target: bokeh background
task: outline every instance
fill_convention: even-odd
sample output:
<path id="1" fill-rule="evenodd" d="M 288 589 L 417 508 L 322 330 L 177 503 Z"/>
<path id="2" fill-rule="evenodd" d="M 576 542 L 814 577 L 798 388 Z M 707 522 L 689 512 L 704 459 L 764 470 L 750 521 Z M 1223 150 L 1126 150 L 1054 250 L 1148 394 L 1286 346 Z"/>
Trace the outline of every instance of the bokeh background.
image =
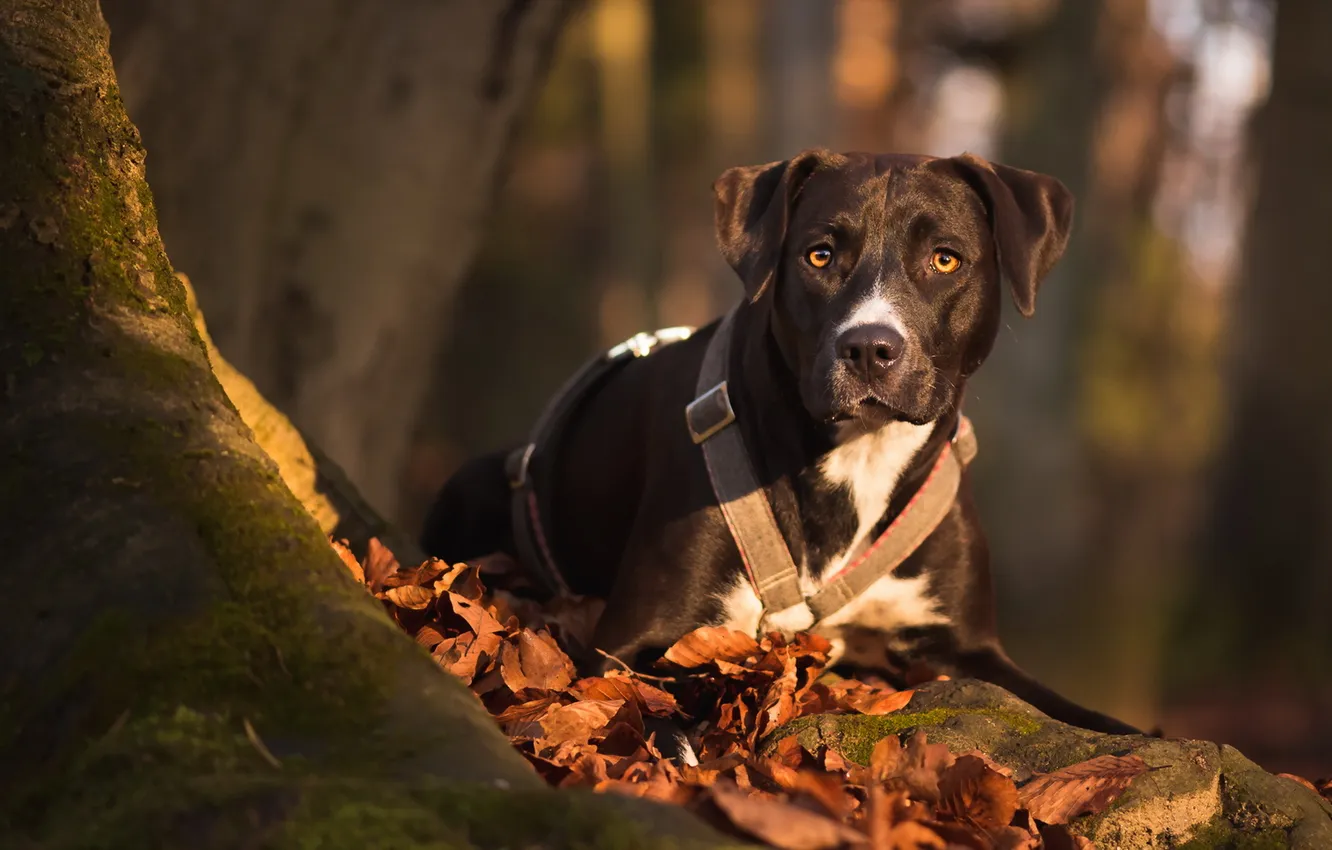
<path id="1" fill-rule="evenodd" d="M 587 356 L 644 328 L 709 322 L 739 296 L 739 286 L 714 249 L 710 182 L 727 166 L 783 159 L 806 147 L 950 154 L 966 151 L 1060 177 L 1080 199 L 1071 250 L 1043 288 L 1033 320 L 1008 312 L 997 349 L 965 399 L 979 432 L 978 497 L 994 554 L 1004 636 L 1018 662 L 1071 697 L 1143 725 L 1233 743 L 1271 769 L 1332 775 L 1332 332 L 1332 4 L 1322 0 L 748 0 L 391 0 L 105 0 L 126 102 L 144 134 L 166 242 L 176 267 L 192 277 L 221 350 L 343 466 L 382 511 L 415 529 L 435 489 L 466 456 L 519 440 L 548 396 Z"/>

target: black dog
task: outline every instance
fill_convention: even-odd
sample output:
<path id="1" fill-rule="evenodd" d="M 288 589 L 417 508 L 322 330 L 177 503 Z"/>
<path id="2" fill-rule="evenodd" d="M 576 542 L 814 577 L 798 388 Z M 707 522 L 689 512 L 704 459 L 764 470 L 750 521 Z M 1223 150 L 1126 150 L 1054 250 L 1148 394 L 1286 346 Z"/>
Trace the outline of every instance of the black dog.
<path id="1" fill-rule="evenodd" d="M 819 149 L 783 162 L 728 170 L 715 184 L 717 237 L 722 252 L 744 283 L 748 298 L 731 320 L 730 399 L 758 480 L 804 587 L 811 591 L 867 547 L 909 503 L 955 435 L 965 381 L 985 360 L 997 335 L 1005 281 L 1021 314 L 1032 315 L 1039 284 L 1064 251 L 1072 220 L 1071 193 L 1054 178 L 965 156 L 954 158 L 858 154 L 838 155 Z M 754 634 L 764 613 L 716 498 L 703 457 L 684 420 L 715 325 L 621 367 L 578 404 L 555 448 L 533 462 L 547 542 L 572 590 L 609 600 L 594 641 L 606 653 L 628 661 L 667 646 L 699 625 L 721 624 Z M 1105 732 L 1136 733 L 1130 726 L 1067 701 L 1020 670 L 1002 650 L 996 631 L 988 552 L 964 477 L 946 516 L 904 562 L 819 624 L 802 605 L 764 622 L 793 630 L 811 627 L 832 639 L 844 662 L 890 671 L 921 663 L 938 672 L 994 682 L 1062 721 Z M 428 551 L 452 561 L 515 549 L 510 520 L 510 487 L 502 453 L 471 461 L 447 483 L 433 508 L 422 540 Z"/>

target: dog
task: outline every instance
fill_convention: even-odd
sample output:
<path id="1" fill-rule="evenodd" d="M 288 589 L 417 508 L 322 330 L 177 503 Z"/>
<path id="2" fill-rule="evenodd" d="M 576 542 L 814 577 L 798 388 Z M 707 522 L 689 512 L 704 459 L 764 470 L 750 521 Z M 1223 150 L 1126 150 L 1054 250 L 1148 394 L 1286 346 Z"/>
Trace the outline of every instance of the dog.
<path id="1" fill-rule="evenodd" d="M 912 502 L 958 434 L 964 388 L 996 342 L 1005 288 L 1023 317 L 1032 316 L 1040 284 L 1066 248 L 1072 222 L 1073 196 L 1058 179 L 969 156 L 945 158 L 895 154 L 835 153 L 818 148 L 783 161 L 729 169 L 714 183 L 716 236 L 721 252 L 744 284 L 744 297 L 730 317 L 728 401 L 757 483 L 807 595 L 864 553 Z M 987 547 L 965 475 L 931 531 L 885 574 L 820 623 L 803 604 L 766 614 L 684 411 L 696 397 L 701 367 L 717 322 L 618 368 L 577 401 L 556 445 L 532 459 L 544 538 L 569 589 L 608 601 L 593 642 L 603 654 L 582 661 L 591 674 L 603 670 L 607 655 L 637 664 L 701 625 L 721 625 L 753 635 L 762 628 L 811 629 L 830 637 L 839 663 L 882 671 L 896 682 L 912 667 L 998 684 L 1057 720 L 1096 731 L 1128 735 L 1140 730 L 1068 700 L 1037 682 L 1007 656 L 998 637 Z M 498 552 L 516 553 L 507 451 L 469 461 L 445 484 L 430 511 L 421 541 L 428 552 L 453 562 Z"/>

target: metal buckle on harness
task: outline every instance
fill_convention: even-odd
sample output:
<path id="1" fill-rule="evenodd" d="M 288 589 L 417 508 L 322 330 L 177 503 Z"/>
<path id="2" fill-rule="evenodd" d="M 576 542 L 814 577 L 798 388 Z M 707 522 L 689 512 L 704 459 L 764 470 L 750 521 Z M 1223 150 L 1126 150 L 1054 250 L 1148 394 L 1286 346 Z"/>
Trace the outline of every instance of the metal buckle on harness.
<path id="1" fill-rule="evenodd" d="M 647 356 L 657 345 L 681 341 L 692 335 L 694 328 L 686 326 L 678 326 L 660 329 L 652 333 L 640 332 L 608 350 L 605 355 L 606 359 L 613 360 L 629 353 L 636 358 Z"/>
<path id="2" fill-rule="evenodd" d="M 727 382 L 723 381 L 688 404 L 685 411 L 688 426 L 694 443 L 701 444 L 734 422 L 736 417 L 729 398 Z"/>
<path id="3" fill-rule="evenodd" d="M 511 489 L 519 489 L 526 484 L 528 477 L 528 469 L 535 447 L 535 443 L 528 443 L 523 447 L 512 451 L 506 458 L 505 467 Z"/>

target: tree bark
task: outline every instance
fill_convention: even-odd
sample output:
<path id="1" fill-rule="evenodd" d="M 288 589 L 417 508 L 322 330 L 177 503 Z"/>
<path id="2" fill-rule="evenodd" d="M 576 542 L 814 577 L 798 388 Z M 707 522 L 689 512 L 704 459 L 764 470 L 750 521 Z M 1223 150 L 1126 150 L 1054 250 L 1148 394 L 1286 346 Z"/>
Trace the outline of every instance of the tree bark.
<path id="1" fill-rule="evenodd" d="M 9 847 L 466 846 L 624 842 L 649 844 L 672 835 L 706 839 L 710 834 L 682 813 L 614 799 L 547 792 L 469 693 L 400 632 L 346 573 L 315 523 L 285 486 L 218 385 L 161 242 L 138 134 L 126 117 L 107 51 L 107 30 L 94 0 L 0 0 L 0 294 L 0 370 L 5 394 L 0 417 L 0 643 L 0 845 Z"/>
<path id="2" fill-rule="evenodd" d="M 1034 321 L 1012 324 L 976 382 L 976 421 L 986 445 L 981 494 L 999 574 L 1020 590 L 1034 639 L 1014 641 L 1019 658 L 1046 656 L 1032 665 L 1059 690 L 1145 727 L 1154 721 L 1166 580 L 1173 574 L 1185 550 L 1187 490 L 1198 461 L 1192 416 L 1179 410 L 1208 409 L 1181 389 L 1207 377 L 1198 300 L 1178 249 L 1156 230 L 1151 214 L 1167 132 L 1163 107 L 1176 70 L 1174 58 L 1152 25 L 1146 0 L 1064 1 L 1010 69 L 1006 161 L 1055 174 L 1078 196 L 1077 230 L 1062 261 L 1042 288 Z M 1052 631 L 1073 635 L 1074 648 L 1047 640 Z"/>
<path id="3" fill-rule="evenodd" d="M 416 540 L 388 521 L 364 499 L 342 469 L 298 430 L 289 418 L 267 401 L 250 380 L 233 367 L 218 351 L 211 338 L 191 284 L 184 274 L 176 274 L 184 288 L 189 313 L 204 346 L 215 376 L 261 449 L 275 462 L 283 482 L 325 533 L 338 540 L 345 541 L 358 556 L 363 556 L 372 538 L 386 546 L 401 564 L 417 564 L 427 559 Z"/>
<path id="4" fill-rule="evenodd" d="M 1332 249 L 1327 230 L 1332 217 L 1332 196 L 1324 189 L 1332 180 L 1332 106 L 1322 94 L 1332 85 L 1332 58 L 1325 37 L 1332 29 L 1332 5 L 1314 0 L 1283 0 L 1277 5 L 1271 93 L 1255 119 L 1257 193 L 1248 223 L 1241 272 L 1229 315 L 1228 432 L 1221 452 L 1198 569 L 1182 597 L 1188 601 L 1173 644 L 1178 697 L 1188 689 L 1226 704 L 1224 728 L 1212 730 L 1251 747 L 1256 758 L 1284 764 L 1303 754 L 1332 765 L 1332 730 L 1325 721 L 1332 709 L 1332 539 L 1332 435 L 1325 418 L 1332 414 L 1332 359 L 1328 358 L 1326 319 L 1332 312 L 1332 288 L 1327 285 Z M 1286 730 L 1254 728 L 1254 693 L 1280 709 Z"/>
<path id="5" fill-rule="evenodd" d="M 145 135 L 165 233 L 179 266 L 191 275 L 222 352 L 343 467 L 369 500 L 394 516 L 408 440 L 449 322 L 451 296 L 472 260 L 512 131 L 542 74 L 548 53 L 574 0 L 511 0 L 486 4 L 462 0 L 277 0 L 255 4 L 224 0 L 107 0 L 127 107 Z"/>

